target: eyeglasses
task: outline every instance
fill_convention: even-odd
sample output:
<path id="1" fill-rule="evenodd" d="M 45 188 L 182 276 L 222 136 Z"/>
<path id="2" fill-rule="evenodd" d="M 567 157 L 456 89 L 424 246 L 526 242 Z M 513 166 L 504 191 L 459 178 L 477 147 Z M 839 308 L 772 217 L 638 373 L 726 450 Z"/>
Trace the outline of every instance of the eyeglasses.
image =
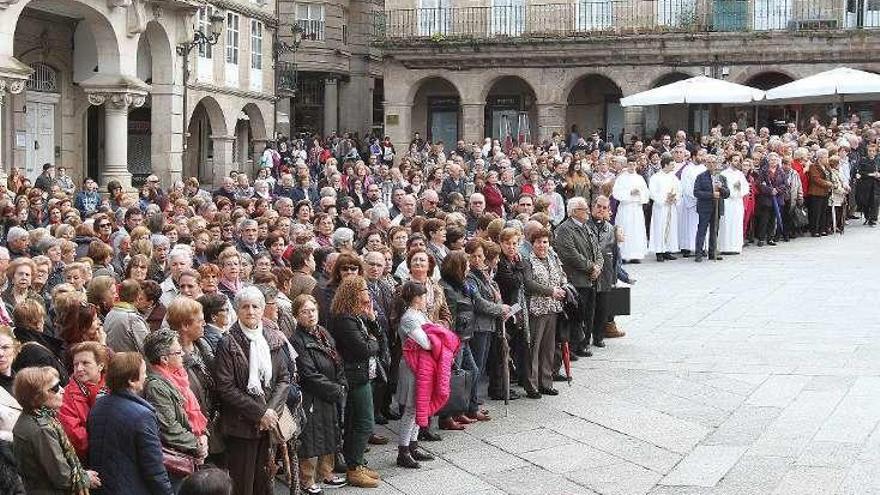
<path id="1" fill-rule="evenodd" d="M 355 265 L 345 265 L 347 266 L 342 266 L 339 271 L 349 271 L 358 272 L 360 268 L 359 266 Z"/>
<path id="2" fill-rule="evenodd" d="M 59 382 L 55 382 L 55 384 L 48 389 L 48 392 L 55 394 L 59 393 L 62 388 L 60 380 Z"/>
<path id="3" fill-rule="evenodd" d="M 97 226 L 100 228 L 110 228 L 111 226 L 111 224 L 109 223 L 103 223 Z"/>
<path id="4" fill-rule="evenodd" d="M 181 350 L 177 350 L 179 351 L 169 351 L 167 355 L 170 356 L 181 356 L 185 353 Z"/>

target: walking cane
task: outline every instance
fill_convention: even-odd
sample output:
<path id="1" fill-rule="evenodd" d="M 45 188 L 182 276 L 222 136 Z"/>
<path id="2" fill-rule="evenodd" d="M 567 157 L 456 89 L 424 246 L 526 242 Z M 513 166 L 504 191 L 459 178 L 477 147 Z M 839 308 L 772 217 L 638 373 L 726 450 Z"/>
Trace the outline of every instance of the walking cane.
<path id="1" fill-rule="evenodd" d="M 713 224 L 709 227 L 712 229 L 709 234 L 709 238 L 711 250 L 710 254 L 712 259 L 717 259 L 717 233 L 719 217 L 719 204 L 720 198 L 713 198 L 714 205 L 713 214 Z M 715 242 L 714 245 L 711 241 L 713 233 L 715 237 Z M 702 249 L 701 245 L 698 249 Z"/>

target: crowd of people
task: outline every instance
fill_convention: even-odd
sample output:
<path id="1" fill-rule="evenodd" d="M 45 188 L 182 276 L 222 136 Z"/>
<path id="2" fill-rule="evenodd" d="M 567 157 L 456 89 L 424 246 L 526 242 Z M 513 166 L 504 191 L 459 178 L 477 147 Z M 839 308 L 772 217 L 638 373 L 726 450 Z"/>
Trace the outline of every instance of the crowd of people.
<path id="1" fill-rule="evenodd" d="M 618 282 L 635 283 L 623 267 L 654 253 L 658 263 L 688 255 L 699 261 L 808 234 L 818 237 L 839 231 L 859 213 L 866 225 L 876 225 L 880 188 L 879 123 L 862 125 L 855 115 L 845 123 L 817 121 L 773 135 L 766 129 L 715 126 L 708 135 L 692 139 L 683 131 L 617 145 L 577 130 L 539 144 L 506 142 L 458 143 L 451 150 L 415 135 L 408 149 L 399 154 L 387 138 L 362 145 L 346 134 L 304 142 L 284 139 L 267 146 L 254 177 L 234 172 L 211 192 L 193 178 L 163 186 L 152 174 L 135 195 L 111 180 L 104 194 L 90 177 L 77 188 L 62 168 L 47 164 L 33 183 L 13 169 L 0 188 L 0 396 L 0 493 L 270 494 L 276 476 L 285 477 L 305 495 L 344 485 L 378 487 L 382 477 L 363 457 L 370 445 L 389 442 L 374 427 L 396 421 L 398 466 L 415 469 L 434 458 L 422 442 L 443 440 L 436 430 L 463 430 L 492 419 L 492 400 L 553 400 L 556 382 L 571 380 L 569 361 L 585 358 L 625 333 L 616 326 L 611 294 Z"/>

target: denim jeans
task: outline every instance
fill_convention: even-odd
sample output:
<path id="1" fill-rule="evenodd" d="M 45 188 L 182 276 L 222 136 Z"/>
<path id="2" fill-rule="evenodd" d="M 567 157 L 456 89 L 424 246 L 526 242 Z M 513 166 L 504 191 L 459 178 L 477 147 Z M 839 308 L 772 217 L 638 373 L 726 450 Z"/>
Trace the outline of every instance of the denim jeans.
<path id="1" fill-rule="evenodd" d="M 455 357 L 455 364 L 456 368 L 470 371 L 472 375 L 472 387 L 470 394 L 468 409 L 468 413 L 474 413 L 478 411 L 479 405 L 477 402 L 477 392 L 478 390 L 477 379 L 480 375 L 480 371 L 475 361 L 471 346 L 470 339 L 466 344 L 462 346 L 460 350 Z"/>
<path id="2" fill-rule="evenodd" d="M 487 375 L 487 363 L 492 336 L 492 332 L 475 332 L 468 345 L 476 371 L 474 373 L 473 386 L 469 408 L 474 409 L 469 412 L 474 412 L 478 409 L 477 400 L 477 394 L 480 381 L 482 377 Z"/>

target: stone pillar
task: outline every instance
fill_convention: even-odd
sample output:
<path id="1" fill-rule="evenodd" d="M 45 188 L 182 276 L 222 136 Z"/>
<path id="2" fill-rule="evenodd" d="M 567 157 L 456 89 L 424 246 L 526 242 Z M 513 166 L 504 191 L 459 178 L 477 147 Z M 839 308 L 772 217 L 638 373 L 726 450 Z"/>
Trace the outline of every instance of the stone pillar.
<path id="1" fill-rule="evenodd" d="M 4 125 L 6 93 L 15 94 L 19 94 L 24 90 L 27 78 L 13 78 L 9 79 L 0 77 L 0 170 L 9 170 L 9 164 L 6 159 L 11 153 L 11 151 L 14 146 L 14 141 L 9 144 L 10 153 L 7 154 L 5 138 L 7 137 L 8 128 Z"/>
<path id="2" fill-rule="evenodd" d="M 625 131 L 624 138 L 626 143 L 629 143 L 629 136 L 636 135 L 644 141 L 645 139 L 644 133 L 645 129 L 645 114 L 644 107 L 634 106 L 632 107 L 624 107 L 624 125 Z"/>
<path id="3" fill-rule="evenodd" d="M 128 114 L 129 108 L 137 108 L 145 104 L 146 92 L 112 91 L 88 92 L 88 102 L 93 105 L 105 105 L 105 167 L 100 173 L 100 183 L 102 188 L 106 187 L 107 183 L 112 180 L 118 180 L 125 191 L 132 190 L 131 175 L 128 169 Z"/>
<path id="4" fill-rule="evenodd" d="M 395 103 L 384 102 L 385 128 L 385 134 L 389 136 L 397 152 L 398 157 L 402 156 L 409 150 L 409 144 L 413 134 L 412 127 L 412 104 L 402 103 L 401 104 Z"/>
<path id="5" fill-rule="evenodd" d="M 461 103 L 462 117 L 461 121 L 462 127 L 459 137 L 467 144 L 477 143 L 478 144 L 482 143 L 485 137 L 485 102 L 477 103 Z M 454 149 L 456 143 L 447 143 L 447 148 Z"/>
<path id="6" fill-rule="evenodd" d="M 558 133 L 565 138 L 566 136 L 566 105 L 561 103 L 537 103 L 539 141 L 550 140 L 554 132 Z"/>
<path id="7" fill-rule="evenodd" d="M 334 78 L 329 78 L 325 80 L 324 95 L 324 135 L 328 135 L 339 130 L 338 127 L 338 81 Z"/>
<path id="8" fill-rule="evenodd" d="M 275 104 L 275 119 L 277 123 L 275 131 L 276 135 L 279 134 L 289 137 L 291 137 L 293 117 L 291 113 L 291 98 L 287 96 L 279 96 Z"/>
<path id="9" fill-rule="evenodd" d="M 229 175 L 231 171 L 236 169 L 236 165 L 233 161 L 233 148 L 235 140 L 235 136 L 210 135 L 213 145 L 213 185 L 216 187 L 222 186 L 223 178 Z"/>

